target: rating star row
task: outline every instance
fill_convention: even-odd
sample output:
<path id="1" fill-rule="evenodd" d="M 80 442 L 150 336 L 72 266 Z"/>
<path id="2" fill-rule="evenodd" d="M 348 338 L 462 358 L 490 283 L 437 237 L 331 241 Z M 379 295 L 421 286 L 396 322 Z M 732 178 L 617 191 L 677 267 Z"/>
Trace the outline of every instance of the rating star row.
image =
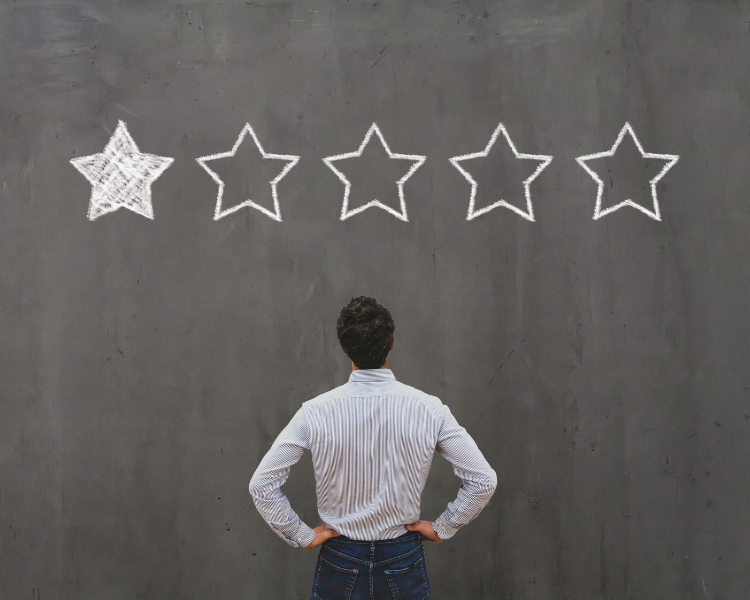
<path id="1" fill-rule="evenodd" d="M 519 152 L 504 125 L 499 123 L 483 150 L 450 158 L 450 162 L 470 184 L 467 220 L 472 220 L 501 206 L 529 221 L 535 221 L 530 185 L 553 160 L 552 156 Z M 300 160 L 300 156 L 266 152 L 252 126 L 246 123 L 231 150 L 201 157 L 196 160 L 218 186 L 214 218 L 218 220 L 244 208 L 254 209 L 276 221 L 282 221 L 277 185 Z M 376 206 L 403 221 L 408 221 L 404 184 L 426 162 L 427 156 L 392 152 L 377 124 L 373 123 L 367 131 L 358 150 L 326 157 L 323 161 L 345 186 L 340 219 L 344 220 Z M 125 208 L 150 219 L 154 218 L 150 187 L 175 159 L 141 152 L 128 131 L 126 122 L 120 121 L 102 153 L 71 159 L 71 164 L 88 179 L 92 187 L 87 217 L 92 221 L 121 208 Z M 626 122 L 609 150 L 580 156 L 575 159 L 598 185 L 593 218 L 595 220 L 629 205 L 657 221 L 661 218 L 657 194 L 657 184 L 679 159 L 678 155 L 645 152 L 630 124 Z M 626 134 L 630 136 L 642 158 L 664 161 L 663 168 L 649 181 L 652 205 L 646 206 L 628 198 L 602 209 L 602 198 L 605 185 L 601 175 L 588 164 L 593 161 L 614 156 Z M 249 198 L 229 207 L 224 205 L 225 182 L 211 166 L 217 161 L 234 156 L 249 136 L 264 160 L 277 161 L 284 166 L 270 182 L 272 209 L 267 208 Z M 339 168 L 342 161 L 360 157 L 370 143 L 379 143 L 390 159 L 409 162 L 410 166 L 395 183 L 399 201 L 398 210 L 375 198 L 355 208 L 350 205 L 351 182 Z M 500 198 L 483 207 L 478 207 L 476 199 L 479 185 L 473 175 L 472 161 L 486 157 L 501 137 L 516 159 L 536 164 L 533 173 L 522 181 L 525 197 L 521 199 Z"/>

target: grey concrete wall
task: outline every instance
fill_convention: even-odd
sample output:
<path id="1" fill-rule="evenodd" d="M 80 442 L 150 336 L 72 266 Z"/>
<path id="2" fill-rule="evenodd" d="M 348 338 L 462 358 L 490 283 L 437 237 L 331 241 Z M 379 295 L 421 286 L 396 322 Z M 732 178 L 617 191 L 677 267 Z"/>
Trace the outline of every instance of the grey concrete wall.
<path id="1" fill-rule="evenodd" d="M 750 3 L 743 1 L 569 1 L 483 2 L 344 1 L 102 2 L 2 2 L 0 13 L 0 597 L 11 600 L 260 599 L 309 597 L 316 554 L 286 547 L 258 517 L 246 486 L 261 456 L 301 402 L 346 381 L 349 365 L 335 343 L 335 317 L 351 295 L 371 294 L 390 308 L 398 326 L 390 365 L 399 379 L 441 397 L 475 438 L 499 476 L 499 490 L 482 515 L 450 541 L 426 550 L 435 599 L 746 599 L 750 590 L 748 299 L 750 152 Z M 408 223 L 375 208 L 340 222 L 343 185 L 320 159 L 357 149 L 370 123 L 377 122 L 393 151 L 429 157 L 405 185 Z M 469 185 L 447 159 L 482 149 L 501 120 L 520 151 L 555 156 L 531 186 L 536 223 L 501 208 L 467 222 Z M 122 208 L 93 222 L 86 219 L 91 186 L 68 161 L 100 152 L 122 119 L 142 151 L 176 159 L 153 185 L 154 221 Z M 281 224 L 248 207 L 215 222 L 216 185 L 194 158 L 229 150 L 248 120 L 268 151 L 302 156 L 279 186 Z M 593 221 L 596 184 L 574 157 L 609 149 L 628 120 L 646 151 L 682 157 L 657 186 L 662 222 L 629 207 Z M 653 169 L 627 144 L 607 165 L 605 203 L 627 188 L 647 203 Z M 311 466 L 306 456 L 283 488 L 308 524 L 318 525 Z M 436 518 L 460 483 L 438 457 L 423 498 L 423 518 Z M 353 201 L 362 202 L 367 188 L 393 180 L 394 164 L 375 155 L 351 167 Z M 247 170 L 229 163 L 226 175 L 239 197 L 265 167 L 247 153 Z M 483 190 L 504 184 L 501 155 L 481 173 Z"/>

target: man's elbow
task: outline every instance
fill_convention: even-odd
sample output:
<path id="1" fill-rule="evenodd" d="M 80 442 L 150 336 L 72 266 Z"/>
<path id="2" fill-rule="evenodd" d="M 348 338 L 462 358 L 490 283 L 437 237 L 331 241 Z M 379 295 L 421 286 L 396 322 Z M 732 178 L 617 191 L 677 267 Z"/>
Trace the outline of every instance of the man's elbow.
<path id="1" fill-rule="evenodd" d="M 484 484 L 484 494 L 487 498 L 489 500 L 495 492 L 497 487 L 497 475 L 495 471 L 490 468 L 487 474 L 486 481 Z"/>
<path id="2" fill-rule="evenodd" d="M 258 477 L 254 476 L 250 479 L 249 488 L 249 492 L 254 501 L 259 498 L 263 495 L 263 484 Z"/>

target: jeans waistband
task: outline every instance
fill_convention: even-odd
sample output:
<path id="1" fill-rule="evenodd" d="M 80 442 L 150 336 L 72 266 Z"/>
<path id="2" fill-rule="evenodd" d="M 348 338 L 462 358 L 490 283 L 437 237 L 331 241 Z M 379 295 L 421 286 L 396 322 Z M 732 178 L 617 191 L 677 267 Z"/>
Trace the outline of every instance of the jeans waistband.
<path id="1" fill-rule="evenodd" d="M 355 540 L 342 535 L 331 538 L 324 543 L 331 544 L 341 543 L 368 546 L 373 545 L 377 546 L 404 542 L 414 540 L 421 540 L 421 535 L 417 532 L 408 532 L 395 538 L 380 540 Z"/>

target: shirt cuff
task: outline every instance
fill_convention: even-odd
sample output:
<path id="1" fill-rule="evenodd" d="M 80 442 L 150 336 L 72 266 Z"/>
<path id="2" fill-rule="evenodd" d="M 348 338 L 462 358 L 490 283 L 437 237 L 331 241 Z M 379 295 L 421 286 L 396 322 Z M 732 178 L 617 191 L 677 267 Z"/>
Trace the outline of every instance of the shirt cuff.
<path id="1" fill-rule="evenodd" d="M 459 528 L 460 527 L 451 527 L 441 521 L 437 520 L 432 523 L 433 529 L 440 539 L 443 540 L 449 539 L 455 535 Z"/>
<path id="2" fill-rule="evenodd" d="M 305 548 L 313 542 L 315 535 L 315 531 L 301 521 L 296 532 L 293 537 L 271 524 L 271 528 L 284 542 L 293 547 Z"/>
<path id="3" fill-rule="evenodd" d="M 315 537 L 315 531 L 304 523 L 300 523 L 300 527 L 297 533 L 296 540 L 299 548 L 305 548 L 310 545 L 313 541 Z"/>

